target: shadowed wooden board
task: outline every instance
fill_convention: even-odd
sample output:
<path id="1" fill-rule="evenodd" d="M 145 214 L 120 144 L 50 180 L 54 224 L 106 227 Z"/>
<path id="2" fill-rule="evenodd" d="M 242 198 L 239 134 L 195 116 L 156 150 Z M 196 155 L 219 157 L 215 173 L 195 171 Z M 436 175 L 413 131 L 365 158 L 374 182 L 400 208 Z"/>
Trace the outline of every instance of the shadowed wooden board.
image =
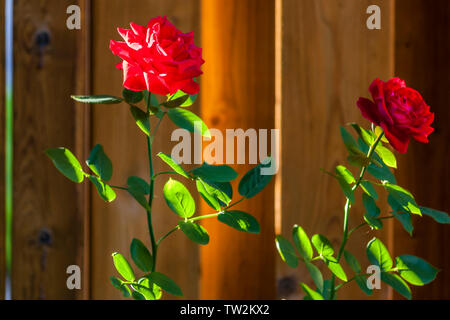
<path id="1" fill-rule="evenodd" d="M 369 122 L 363 119 L 356 105 L 359 96 L 367 97 L 369 84 L 377 77 L 385 80 L 393 75 L 393 1 L 340 1 L 282 0 L 277 14 L 281 14 L 278 32 L 280 38 L 278 45 L 277 109 L 279 113 L 278 125 L 281 129 L 282 141 L 281 172 L 278 177 L 277 188 L 279 199 L 276 206 L 280 208 L 277 214 L 277 231 L 292 240 L 292 228 L 295 223 L 302 226 L 310 237 L 316 233 L 327 235 L 337 252 L 342 238 L 343 215 L 345 198 L 336 180 L 320 170 L 333 171 L 338 164 L 345 164 L 356 176 L 360 172 L 346 162 L 347 152 L 340 137 L 339 126 L 345 126 L 350 132 L 352 128 L 345 125 L 349 122 L 356 122 L 369 129 Z M 303 263 L 296 269 L 289 268 L 278 257 L 278 297 L 297 299 L 303 296 L 298 284 L 301 280 L 312 286 L 311 279 Z M 365 249 L 366 243 L 374 236 L 380 237 L 388 244 L 389 223 L 385 223 L 385 227 L 382 232 L 374 232 L 364 228 L 353 234 L 346 248 L 356 255 L 364 267 L 368 265 Z M 372 3 L 381 7 L 381 30 L 368 30 L 366 26 L 366 9 Z M 365 299 L 365 294 L 353 283 L 340 290 L 338 298 Z M 357 203 L 350 212 L 350 228 L 362 222 L 363 213 L 360 193 L 356 194 Z M 384 286 L 370 298 L 389 298 L 388 288 Z M 326 278 L 330 279 L 330 271 L 325 271 Z M 351 269 L 345 268 L 349 275 Z"/>
<path id="2" fill-rule="evenodd" d="M 86 131 L 84 124 L 74 120 L 77 114 L 76 105 L 69 97 L 76 90 L 80 90 L 76 80 L 80 73 L 85 72 L 85 65 L 77 59 L 78 53 L 83 47 L 82 42 L 78 42 L 77 31 L 69 31 L 66 26 L 66 8 L 75 1 L 14 1 L 14 167 L 13 246 L 12 299 L 72 299 L 83 296 L 83 292 L 68 289 L 66 285 L 67 275 L 66 270 L 69 265 L 83 266 L 84 231 L 84 218 L 86 214 L 80 206 L 79 195 L 79 187 L 61 175 L 43 152 L 47 148 L 64 146 L 77 151 L 75 155 L 81 158 L 85 156 L 76 148 L 77 142 L 75 131 Z"/>
<path id="3" fill-rule="evenodd" d="M 200 40 L 199 25 L 199 4 L 198 0 L 140 1 L 97 0 L 93 2 L 93 55 L 92 59 L 93 81 L 93 94 L 111 94 L 120 96 L 122 91 L 122 73 L 114 67 L 121 60 L 112 54 L 109 48 L 110 39 L 122 40 L 117 31 L 117 27 L 129 28 L 129 22 L 146 25 L 152 17 L 167 15 L 168 19 L 184 32 L 195 31 L 195 41 L 198 46 Z M 120 252 L 130 259 L 129 248 L 133 237 L 138 238 L 150 247 L 145 212 L 126 191 L 118 191 L 116 200 L 112 203 L 104 203 L 92 189 L 91 250 L 91 269 L 92 299 L 118 299 L 122 295 L 109 282 L 109 276 L 117 274 L 112 263 L 111 252 Z M 114 169 L 112 184 L 125 186 L 128 177 L 134 175 L 149 180 L 148 161 L 145 136 L 135 125 L 127 104 L 106 106 L 98 105 L 93 107 L 92 145 L 99 143 L 104 145 L 105 151 L 112 160 Z M 198 297 L 198 281 L 199 277 L 198 246 L 189 240 L 181 233 L 177 232 L 162 243 L 158 252 L 158 261 L 157 270 L 169 276 L 181 287 L 185 298 L 194 299 Z M 165 175 L 157 178 L 153 211 L 153 222 L 157 239 L 176 225 L 178 218 L 167 206 L 162 195 L 162 189 L 169 176 Z M 174 143 L 170 143 L 170 135 L 175 126 L 166 118 L 159 129 L 153 148 L 154 155 L 161 151 L 169 154 Z M 155 172 L 166 171 L 170 169 L 155 156 Z M 199 110 L 197 102 L 191 110 L 195 112 Z M 175 298 L 166 293 L 166 297 Z"/>
<path id="4" fill-rule="evenodd" d="M 424 0 L 396 1 L 396 75 L 405 80 L 407 85 L 419 91 L 435 116 L 435 121 L 432 125 L 436 130 L 430 135 L 428 144 L 411 141 L 408 152 L 400 158 L 399 169 L 399 184 L 412 192 L 418 204 L 450 213 L 448 201 L 450 193 L 450 169 L 448 165 L 450 157 L 450 113 L 448 109 L 450 103 L 448 86 L 450 82 L 450 65 L 448 59 L 450 52 L 450 39 L 449 28 L 450 2 L 445 0 L 433 1 L 433 5 Z M 450 241 L 450 226 L 438 224 L 429 217 L 413 219 L 415 229 L 411 239 L 398 222 L 395 226 L 395 236 L 394 249 L 395 255 L 408 254 L 419 256 L 441 270 L 433 283 L 420 287 L 411 286 L 414 299 L 450 299 L 450 256 L 447 246 Z"/>
<path id="5" fill-rule="evenodd" d="M 203 118 L 208 126 L 222 130 L 240 128 L 246 130 L 250 128 L 261 129 L 274 129 L 274 1 L 266 0 L 202 0 L 202 38 L 205 63 L 201 94 Z M 274 218 L 274 191 L 272 182 L 265 190 L 253 198 L 244 201 L 234 208 L 245 211 L 255 216 L 261 224 L 261 233 L 257 235 L 243 233 L 230 228 L 214 219 L 204 220 L 203 224 L 211 236 L 210 244 L 201 248 L 201 299 L 275 299 L 275 273 Z M 254 165 L 234 165 L 240 176 L 233 184 L 234 190 L 234 201 L 240 199 L 237 189 L 239 179 Z M 204 202 L 202 208 L 207 212 L 212 212 Z"/>

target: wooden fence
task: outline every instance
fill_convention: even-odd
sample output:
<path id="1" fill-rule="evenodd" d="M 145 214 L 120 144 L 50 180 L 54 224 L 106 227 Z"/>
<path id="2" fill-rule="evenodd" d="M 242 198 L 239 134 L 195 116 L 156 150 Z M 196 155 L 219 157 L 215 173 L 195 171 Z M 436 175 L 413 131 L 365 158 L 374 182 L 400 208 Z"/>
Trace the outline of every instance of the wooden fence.
<path id="1" fill-rule="evenodd" d="M 72 0 L 14 0 L 14 165 L 12 295 L 14 299 L 118 299 L 121 295 L 109 284 L 108 277 L 114 273 L 110 254 L 114 251 L 127 252 L 132 238 L 147 239 L 144 213 L 128 194 L 122 192 L 112 204 L 104 203 L 87 184 L 74 185 L 58 173 L 42 151 L 50 147 L 65 146 L 75 151 L 78 158 L 85 160 L 92 146 L 101 142 L 114 164 L 113 184 L 122 185 L 129 175 L 148 176 L 144 137 L 136 129 L 126 106 L 89 106 L 73 103 L 69 94 L 109 93 L 118 95 L 121 90 L 121 73 L 113 67 L 119 60 L 109 52 L 109 39 L 119 39 L 116 27 L 125 27 L 131 21 L 144 25 L 153 16 L 166 15 L 183 31 L 194 30 L 196 42 L 202 46 L 206 62 L 201 80 L 201 97 L 193 109 L 203 116 L 208 126 L 224 130 L 228 128 L 279 128 L 281 133 L 281 168 L 275 180 L 264 192 L 240 207 L 256 215 L 262 226 L 260 235 L 242 234 L 211 221 L 204 224 L 211 234 L 211 244 L 201 248 L 177 233 L 161 247 L 159 266 L 182 287 L 187 299 L 250 299 L 301 298 L 297 282 L 309 280 L 305 271 L 285 267 L 275 252 L 274 233 L 289 234 L 293 224 L 303 225 L 310 235 L 317 232 L 328 234 L 336 246 L 341 231 L 344 200 L 337 184 L 319 169 L 330 170 L 345 158 L 345 150 L 338 135 L 338 126 L 351 121 L 364 122 L 355 104 L 358 96 L 368 96 L 368 84 L 376 77 L 386 79 L 397 74 L 421 92 L 436 114 L 435 130 L 428 145 L 413 143 L 408 154 L 399 158 L 398 182 L 414 193 L 418 203 L 448 211 L 450 140 L 448 97 L 450 43 L 448 18 L 450 5 L 449 1 L 402 0 Z M 444 246 L 450 241 L 449 229 L 424 218 L 416 220 L 413 239 L 394 222 L 379 235 L 396 254 L 408 253 L 420 255 L 442 270 L 433 284 L 413 289 L 414 298 L 450 298 L 450 255 Z M 162 180 L 156 183 L 155 220 L 157 237 L 168 231 L 178 221 L 162 200 Z M 4 168 L 4 21 L 0 19 L 0 102 L 0 165 Z M 68 290 L 66 268 L 74 263 L 82 267 L 82 290 Z M 73 4 L 80 5 L 82 12 L 82 30 L 68 30 L 66 8 Z M 368 30 L 366 8 L 372 4 L 381 6 L 382 30 Z M 363 229 L 348 245 L 362 260 L 365 255 L 364 243 L 375 235 Z M 173 144 L 167 143 L 174 127 L 165 123 L 155 143 L 155 150 L 169 153 Z M 0 296 L 4 291 L 4 218 L 0 222 Z M 339 298 L 364 298 L 356 286 L 349 285 Z M 399 298 L 384 286 L 373 298 Z M 0 170 L 0 206 L 4 207 L 4 171 Z M 360 221 L 362 209 L 356 205 L 350 220 L 351 225 Z M 234 168 L 242 175 L 249 165 L 238 165 Z M 4 17 L 4 5 L 0 0 L 0 17 Z M 164 167 L 158 162 L 156 170 Z"/>

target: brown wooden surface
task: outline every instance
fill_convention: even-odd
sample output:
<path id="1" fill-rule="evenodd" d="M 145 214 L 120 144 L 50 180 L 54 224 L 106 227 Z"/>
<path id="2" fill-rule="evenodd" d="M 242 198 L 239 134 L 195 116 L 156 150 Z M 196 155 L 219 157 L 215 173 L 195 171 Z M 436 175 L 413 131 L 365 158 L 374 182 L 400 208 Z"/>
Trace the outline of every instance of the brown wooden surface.
<path id="1" fill-rule="evenodd" d="M 43 151 L 50 147 L 66 146 L 74 151 L 76 144 L 75 130 L 85 130 L 74 122 L 75 106 L 69 95 L 77 89 L 76 72 L 84 66 L 77 64 L 77 53 L 81 46 L 77 42 L 77 32 L 66 29 L 66 8 L 74 1 L 15 1 L 14 14 L 14 49 L 15 53 L 14 74 L 14 199 L 13 226 L 13 257 L 12 290 L 13 299 L 74 299 L 79 293 L 75 290 L 68 290 L 66 286 L 66 268 L 73 264 L 82 265 L 83 231 L 83 213 L 79 207 L 77 186 L 58 173 Z M 50 36 L 50 44 L 40 50 L 36 41 L 38 34 L 48 32 Z"/>
<path id="2" fill-rule="evenodd" d="M 407 85 L 419 91 L 436 116 L 433 126 L 436 131 L 430 135 L 429 145 L 411 141 L 408 153 L 402 156 L 399 165 L 399 184 L 410 190 L 415 196 L 418 203 L 425 206 L 450 212 L 448 201 L 450 193 L 450 169 L 448 165 L 450 157 L 450 113 L 448 109 L 450 102 L 448 86 L 450 82 L 450 65 L 448 59 L 450 55 L 450 24 L 448 18 L 450 14 L 450 2 L 445 0 L 433 1 L 432 6 L 427 0 L 397 0 L 396 5 L 396 75 L 405 80 Z M 448 225 L 440 225 L 428 217 L 414 219 L 415 230 L 411 239 L 398 222 L 395 226 L 395 234 L 394 249 L 395 255 L 412 254 L 423 258 L 441 270 L 434 282 L 422 287 L 413 287 L 413 299 L 450 299 L 450 257 L 447 246 L 450 241 L 450 230 Z"/>
<path id="3" fill-rule="evenodd" d="M 109 40 L 121 40 L 116 27 L 129 28 L 129 22 L 146 25 L 150 18 L 160 15 L 165 15 L 183 32 L 195 31 L 195 40 L 198 45 L 200 40 L 199 27 L 199 4 L 198 0 L 142 1 L 105 1 L 95 0 L 93 4 L 93 55 L 92 59 L 93 75 L 93 93 L 99 94 L 104 93 L 120 95 L 122 90 L 122 73 L 114 67 L 121 60 L 109 51 Z M 108 276 L 116 275 L 110 254 L 117 250 L 129 258 L 129 248 L 133 237 L 140 239 L 150 247 L 145 210 L 137 204 L 133 198 L 125 192 L 118 192 L 118 198 L 111 204 L 103 202 L 93 189 L 92 195 L 91 244 L 91 277 L 92 299 L 118 299 L 122 295 L 109 283 Z M 112 183 L 118 185 L 125 185 L 128 176 L 136 175 L 148 180 L 148 161 L 145 136 L 137 127 L 133 120 L 127 104 L 110 106 L 93 106 L 93 117 L 92 144 L 101 143 L 112 160 L 114 168 Z M 198 246 L 189 240 L 182 233 L 177 233 L 163 242 L 158 253 L 157 271 L 165 273 L 178 283 L 186 298 L 194 299 L 198 297 L 198 279 L 199 275 Z M 167 206 L 162 196 L 162 189 L 168 176 L 160 176 L 156 182 L 153 212 L 153 222 L 157 239 L 177 224 L 177 217 Z M 175 127 L 165 119 L 160 128 L 153 148 L 154 154 L 160 151 L 171 153 L 170 134 Z M 155 172 L 170 169 L 156 158 L 155 163 Z M 198 103 L 192 110 L 198 112 Z"/>
<path id="4" fill-rule="evenodd" d="M 205 64 L 201 90 L 202 116 L 209 127 L 224 130 L 228 128 L 274 129 L 274 0 L 202 0 L 202 39 Z M 273 181 L 262 193 L 235 207 L 256 216 L 261 225 L 261 233 L 257 235 L 241 233 L 226 226 L 213 219 L 205 220 L 203 224 L 211 235 L 210 244 L 201 248 L 201 299 L 275 299 L 275 256 L 273 223 L 274 223 Z M 252 165 L 234 165 L 241 177 Z M 233 183 L 234 191 L 234 199 L 238 201 L 237 183 Z M 204 211 L 209 209 L 204 203 Z"/>
<path id="5" fill-rule="evenodd" d="M 356 168 L 346 163 L 346 150 L 339 135 L 339 127 L 349 122 L 357 122 L 368 128 L 370 123 L 363 119 L 356 105 L 359 96 L 368 97 L 368 86 L 374 78 L 388 79 L 393 73 L 393 27 L 393 1 L 338 1 L 282 0 L 279 35 L 281 39 L 278 45 L 279 54 L 278 101 L 279 123 L 281 127 L 282 145 L 281 173 L 278 180 L 279 204 L 278 230 L 291 239 L 293 224 L 301 225 L 310 237 L 316 233 L 327 235 L 337 251 L 342 238 L 343 213 L 345 198 L 336 181 L 320 170 L 334 171 L 335 165 L 345 164 L 354 174 L 358 174 Z M 297 269 L 290 269 L 278 257 L 278 297 L 296 299 L 302 296 L 298 284 L 300 280 L 313 285 L 303 264 Z M 383 232 L 371 232 L 366 228 L 354 233 L 347 245 L 348 250 L 355 254 L 364 266 L 368 265 L 364 245 L 374 236 L 381 237 L 388 244 L 388 225 Z M 382 30 L 368 30 L 366 26 L 366 7 L 375 3 L 381 7 Z M 367 298 L 354 283 L 339 291 L 338 299 L 352 298 L 361 299 Z M 362 222 L 363 211 L 359 193 L 357 203 L 350 212 L 350 228 Z M 370 298 L 389 298 L 389 291 L 385 286 Z M 323 269 L 325 277 L 330 279 L 330 272 Z"/>
<path id="6" fill-rule="evenodd" d="M 2 0 L 0 3 L 0 213 L 1 211 L 0 218 L 0 299 L 4 298 L 5 289 L 4 285 L 6 264 L 5 259 L 5 185 L 5 120 L 5 54 L 5 41 L 4 37 L 5 33 L 4 4 Z"/>

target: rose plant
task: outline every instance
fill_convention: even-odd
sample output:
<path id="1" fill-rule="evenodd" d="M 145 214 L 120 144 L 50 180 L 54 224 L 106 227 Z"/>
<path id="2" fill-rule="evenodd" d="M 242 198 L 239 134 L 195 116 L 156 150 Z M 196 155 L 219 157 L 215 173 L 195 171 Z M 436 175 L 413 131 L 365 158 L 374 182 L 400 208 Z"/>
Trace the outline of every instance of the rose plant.
<path id="1" fill-rule="evenodd" d="M 195 46 L 192 33 L 182 33 L 164 17 L 158 17 L 150 20 L 147 26 L 141 26 L 134 23 L 130 24 L 131 29 L 117 29 L 125 42 L 110 41 L 110 50 L 123 60 L 117 66 L 123 73 L 123 88 L 122 97 L 108 95 L 72 96 L 74 100 L 85 103 L 104 104 L 114 104 L 125 103 L 129 104 L 132 117 L 141 131 L 146 135 L 150 175 L 148 180 L 134 176 L 129 177 L 126 186 L 115 186 L 108 183 L 113 173 L 112 163 L 101 145 L 96 145 L 92 150 L 86 163 L 91 172 L 86 172 L 71 151 L 65 148 L 53 148 L 45 151 L 61 174 L 79 184 L 87 177 L 97 190 L 101 198 L 108 202 L 114 201 L 116 197 L 115 190 L 122 190 L 127 192 L 145 209 L 151 246 L 150 251 L 140 239 L 131 239 L 130 254 L 135 265 L 142 272 L 139 276 L 124 255 L 117 253 L 112 254 L 114 265 L 121 277 L 110 276 L 111 283 L 126 296 L 139 300 L 156 300 L 161 298 L 163 290 L 177 296 L 182 296 L 182 291 L 174 281 L 162 273 L 156 271 L 158 251 L 164 239 L 179 229 L 191 240 L 204 246 L 209 243 L 209 235 L 206 229 L 198 223 L 201 219 L 216 218 L 223 223 L 242 232 L 259 233 L 260 229 L 258 221 L 248 213 L 231 209 L 237 204 L 256 195 L 266 187 L 273 176 L 261 173 L 262 168 L 270 167 L 272 161 L 270 157 L 246 173 L 239 182 L 238 191 L 241 197 L 232 203 L 233 191 L 230 181 L 235 180 L 239 174 L 228 165 L 213 165 L 206 163 L 188 172 L 169 155 L 159 152 L 157 157 L 171 168 L 171 171 L 154 172 L 152 145 L 157 130 L 164 118 L 168 118 L 179 127 L 203 136 L 210 136 L 209 129 L 198 116 L 186 109 L 194 103 L 200 87 L 194 79 L 202 74 L 201 67 L 203 63 L 201 49 Z M 153 222 L 154 179 L 169 174 L 177 175 L 182 179 L 195 183 L 198 192 L 203 199 L 215 212 L 196 216 L 196 205 L 194 199 L 183 183 L 173 178 L 168 179 L 162 191 L 165 201 L 170 209 L 181 218 L 177 225 L 156 241 Z M 152 129 L 150 118 L 155 118 L 157 123 Z M 158 99 L 158 95 L 162 95 L 166 99 Z M 144 108 L 138 106 L 143 100 Z"/>
<path id="2" fill-rule="evenodd" d="M 343 238 L 336 253 L 331 243 L 324 235 L 316 234 L 310 238 L 302 227 L 295 225 L 292 231 L 293 244 L 281 235 L 277 235 L 275 240 L 278 251 L 283 261 L 292 268 L 296 268 L 301 260 L 304 264 L 315 285 L 315 290 L 304 283 L 300 284 L 305 294 L 305 299 L 320 300 L 336 299 L 338 290 L 349 282 L 355 281 L 364 293 L 371 295 L 373 291 L 369 283 L 368 274 L 353 254 L 344 249 L 352 233 L 360 228 L 368 227 L 372 230 L 380 230 L 383 226 L 383 220 L 395 218 L 412 237 L 412 215 L 427 215 L 439 223 L 450 224 L 450 218 L 447 213 L 418 205 L 410 192 L 397 184 L 395 176 L 390 168 L 397 168 L 396 156 L 386 145 L 390 144 L 398 152 L 405 153 L 411 138 L 424 143 L 428 142 L 428 136 L 434 129 L 430 126 L 434 119 L 434 115 L 419 93 L 415 90 L 406 86 L 404 81 L 396 77 L 384 82 L 376 78 L 369 87 L 373 100 L 361 98 L 356 102 L 364 117 L 372 123 L 371 129 L 367 130 L 354 123 L 349 124 L 357 134 L 357 140 L 344 127 L 340 128 L 342 139 L 349 153 L 347 161 L 361 171 L 356 177 L 344 165 L 338 165 L 333 173 L 327 172 L 337 180 L 346 198 L 344 213 Z M 386 247 L 379 238 L 375 237 L 367 243 L 366 251 L 369 264 L 378 267 L 380 280 L 408 299 L 412 298 L 409 285 L 422 286 L 434 280 L 439 270 L 421 258 L 405 254 L 392 258 Z M 362 202 L 365 212 L 360 224 L 350 228 L 349 217 L 351 207 L 357 200 L 354 194 L 358 188 L 362 189 Z M 384 189 L 391 212 L 383 215 L 377 203 L 378 195 L 376 187 Z M 325 279 L 319 269 L 314 263 L 321 261 L 332 273 L 331 279 Z M 347 275 L 341 264 L 342 257 L 353 272 L 353 276 Z M 370 174 L 374 179 L 368 180 L 366 173 Z M 337 277 L 342 283 L 336 284 Z"/>

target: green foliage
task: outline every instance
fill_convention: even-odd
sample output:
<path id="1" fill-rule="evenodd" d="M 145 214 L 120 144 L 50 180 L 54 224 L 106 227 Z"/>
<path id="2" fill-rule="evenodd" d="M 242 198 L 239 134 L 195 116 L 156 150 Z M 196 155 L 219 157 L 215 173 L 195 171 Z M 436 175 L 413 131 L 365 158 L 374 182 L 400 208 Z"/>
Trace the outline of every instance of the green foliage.
<path id="1" fill-rule="evenodd" d="M 186 103 L 186 101 L 191 97 L 187 94 L 180 94 L 177 96 L 175 96 L 176 94 L 170 98 L 169 99 L 168 101 L 163 103 L 162 105 L 165 107 L 170 109 L 173 108 L 179 107 Z"/>
<path id="2" fill-rule="evenodd" d="M 436 222 L 444 224 L 450 224 L 450 216 L 445 212 L 440 211 L 425 207 L 421 206 L 419 207 L 421 212 L 421 213 L 430 217 L 434 219 Z"/>
<path id="3" fill-rule="evenodd" d="M 100 178 L 91 175 L 89 178 L 92 183 L 96 188 L 98 193 L 103 200 L 109 202 L 110 202 L 114 201 L 116 197 L 116 193 L 114 191 L 109 185 L 104 183 Z"/>
<path id="4" fill-rule="evenodd" d="M 167 113 L 172 122 L 179 127 L 189 131 L 189 132 L 201 134 L 203 136 L 209 138 L 211 137 L 208 127 L 204 123 L 201 118 L 189 111 L 184 109 L 178 108 L 169 109 Z"/>
<path id="5" fill-rule="evenodd" d="M 383 273 L 382 271 L 380 276 L 382 281 L 386 283 L 390 286 L 396 291 L 408 299 L 411 299 L 412 295 L 411 296 L 411 291 L 407 283 L 396 274 L 384 272 Z"/>
<path id="6" fill-rule="evenodd" d="M 386 165 L 393 168 L 397 168 L 397 163 L 396 158 L 392 151 L 385 147 L 380 144 L 380 146 L 379 144 L 375 150 L 375 151 L 382 160 Z"/>
<path id="7" fill-rule="evenodd" d="M 362 180 L 364 181 L 361 181 L 360 185 L 363 190 L 367 195 L 376 200 L 377 198 L 378 200 L 378 195 L 373 185 L 370 181 Z"/>
<path id="8" fill-rule="evenodd" d="M 145 245 L 139 240 L 137 239 L 133 239 L 130 247 L 130 251 L 132 259 L 138 268 L 144 272 L 150 272 L 152 269 L 153 263 L 153 259 L 149 251 Z"/>
<path id="9" fill-rule="evenodd" d="M 344 250 L 344 257 L 347 263 L 356 274 L 357 274 L 361 273 L 362 269 L 360 264 L 354 255 L 349 252 L 350 251 Z"/>
<path id="10" fill-rule="evenodd" d="M 193 95 L 187 95 L 188 96 L 185 101 L 181 104 L 178 106 L 183 107 L 187 107 L 192 105 L 195 101 L 197 97 L 197 94 Z M 170 96 L 168 100 L 171 101 L 178 99 L 178 98 L 186 96 L 186 94 L 183 91 L 179 90 L 174 94 Z"/>
<path id="11" fill-rule="evenodd" d="M 186 187 L 180 182 L 176 180 L 170 178 L 166 183 L 163 190 L 163 194 L 167 204 L 176 214 L 183 218 L 190 218 L 195 212 L 195 202 L 192 196 Z"/>
<path id="12" fill-rule="evenodd" d="M 332 257 L 334 253 L 334 250 L 329 240 L 324 236 L 319 234 L 315 234 L 312 238 L 312 242 L 316 250 L 320 257 L 327 259 L 333 258 Z"/>
<path id="13" fill-rule="evenodd" d="M 366 211 L 371 217 L 375 218 L 379 217 L 380 213 L 380 210 L 376 204 L 376 203 L 373 198 L 367 195 L 368 194 L 363 194 L 362 197 L 364 207 Z"/>
<path id="14" fill-rule="evenodd" d="M 152 272 L 151 274 L 147 276 L 150 281 L 154 283 L 162 289 L 167 292 L 173 295 L 178 296 L 183 296 L 183 294 L 181 290 L 177 284 L 171 279 L 167 276 L 161 273 L 157 272 Z"/>
<path id="15" fill-rule="evenodd" d="M 384 186 L 387 191 L 392 198 L 407 212 L 414 214 L 421 215 L 420 209 L 411 193 L 405 189 L 397 185 L 389 183 L 385 183 Z"/>
<path id="16" fill-rule="evenodd" d="M 65 148 L 53 148 L 51 149 L 47 149 L 45 152 L 52 161 L 56 168 L 66 177 L 76 183 L 81 183 L 84 179 L 84 173 L 80 163 L 77 159 L 72 153 L 71 151 Z"/>
<path id="17" fill-rule="evenodd" d="M 275 241 L 277 249 L 283 261 L 287 263 L 289 267 L 296 268 L 298 265 L 298 258 L 293 247 L 291 243 L 282 236 L 281 235 L 277 235 Z"/>
<path id="18" fill-rule="evenodd" d="M 303 290 L 306 294 L 309 299 L 314 300 L 324 300 L 324 297 L 319 293 L 315 291 L 308 287 L 305 283 L 302 283 L 300 284 Z"/>
<path id="19" fill-rule="evenodd" d="M 314 283 L 319 291 L 322 292 L 323 290 L 323 276 L 319 269 L 315 265 L 308 261 L 305 261 L 305 264 L 308 271 L 312 278 Z"/>
<path id="20" fill-rule="evenodd" d="M 118 104 L 122 102 L 124 100 L 121 98 L 109 95 L 98 95 L 84 96 L 80 96 L 72 95 L 71 98 L 76 101 L 84 103 L 101 104 Z"/>
<path id="21" fill-rule="evenodd" d="M 133 281 L 135 280 L 135 276 L 134 272 L 132 268 L 127 260 L 122 254 L 116 252 L 112 254 L 114 265 L 116 269 L 121 276 L 128 281 Z"/>
<path id="22" fill-rule="evenodd" d="M 218 220 L 223 223 L 239 231 L 258 234 L 260 231 L 260 226 L 258 222 L 254 217 L 249 214 L 245 212 L 236 210 L 226 211 L 218 215 Z"/>
<path id="23" fill-rule="evenodd" d="M 264 189 L 270 182 L 273 176 L 274 175 L 266 175 L 262 174 L 262 169 L 271 167 L 272 161 L 275 161 L 270 157 L 269 157 L 255 167 L 251 169 L 244 175 L 240 181 L 238 188 L 238 193 L 246 198 L 251 198 L 256 195 Z"/>
<path id="24" fill-rule="evenodd" d="M 368 258 L 371 264 L 379 266 L 382 271 L 388 271 L 392 269 L 393 263 L 392 259 L 387 249 L 383 243 L 378 238 L 374 238 L 368 243 L 366 251 Z"/>
<path id="25" fill-rule="evenodd" d="M 103 147 L 98 143 L 92 150 L 88 159 L 86 163 L 92 171 L 104 181 L 108 181 L 111 179 L 113 171 L 112 162 L 105 153 Z"/>
<path id="26" fill-rule="evenodd" d="M 184 177 L 189 179 L 188 173 L 184 170 L 185 169 L 169 156 L 161 152 L 157 154 L 157 156 L 173 169 L 175 172 Z"/>
<path id="27" fill-rule="evenodd" d="M 418 257 L 410 255 L 401 255 L 395 259 L 397 269 L 401 277 L 408 282 L 413 285 L 420 286 L 427 284 L 434 280 L 439 270 L 434 267 L 430 264 L 424 260 Z"/>
<path id="28" fill-rule="evenodd" d="M 132 91 L 125 88 L 124 87 L 122 94 L 122 95 L 127 103 L 131 104 L 135 104 L 141 101 L 144 97 L 144 93 L 141 91 Z"/>
<path id="29" fill-rule="evenodd" d="M 339 166 L 335 168 L 336 177 L 342 190 L 345 195 L 350 201 L 352 203 L 356 202 L 355 201 L 354 192 L 353 192 L 351 184 L 355 182 L 356 182 L 352 174 L 346 168 L 342 166 Z"/>
<path id="30" fill-rule="evenodd" d="M 198 177 L 206 180 L 218 182 L 228 182 L 236 179 L 238 175 L 236 171 L 231 167 L 227 165 L 209 165 L 208 163 L 204 162 L 201 166 L 194 169 L 190 172 L 195 176 L 193 177 Z"/>
<path id="31" fill-rule="evenodd" d="M 143 132 L 148 136 L 150 136 L 150 126 L 149 115 L 145 112 L 143 111 L 139 108 L 135 106 L 131 105 L 130 108 L 131 113 L 137 125 L 141 130 Z"/>
<path id="32" fill-rule="evenodd" d="M 200 225 L 190 221 L 184 222 L 186 221 L 179 221 L 178 225 L 181 231 L 191 240 L 199 244 L 204 245 L 208 244 L 209 242 L 209 237 L 208 233 L 204 227 Z"/>
<path id="33" fill-rule="evenodd" d="M 199 193 L 206 203 L 213 208 L 218 211 L 220 211 L 221 207 L 230 203 L 231 199 L 227 189 L 228 185 L 226 184 L 214 183 L 206 182 L 200 178 L 196 178 L 196 186 Z"/>
<path id="34" fill-rule="evenodd" d="M 116 289 L 120 290 L 125 298 L 126 298 L 130 297 L 131 293 L 131 291 L 127 285 L 123 283 L 123 281 L 114 276 L 110 276 L 110 281 Z"/>
<path id="35" fill-rule="evenodd" d="M 144 195 L 148 195 L 150 192 L 150 187 L 148 183 L 146 181 L 139 177 L 134 176 L 130 176 L 127 181 L 128 189 L 133 189 Z"/>
<path id="36" fill-rule="evenodd" d="M 303 229 L 302 227 L 295 225 L 293 228 L 293 237 L 294 243 L 301 257 L 306 261 L 308 261 L 312 259 L 313 255 L 313 251 L 311 243 L 306 233 Z"/>

